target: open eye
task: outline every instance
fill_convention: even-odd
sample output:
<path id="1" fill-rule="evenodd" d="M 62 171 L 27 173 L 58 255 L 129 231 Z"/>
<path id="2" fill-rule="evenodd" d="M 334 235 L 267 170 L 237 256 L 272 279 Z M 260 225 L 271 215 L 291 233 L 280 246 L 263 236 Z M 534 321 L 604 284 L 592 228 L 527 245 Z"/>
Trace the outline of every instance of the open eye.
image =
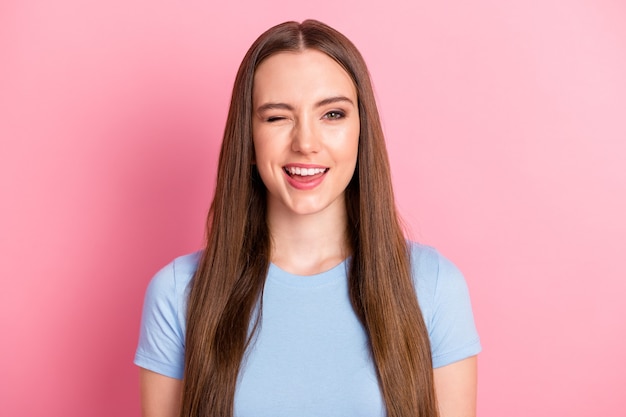
<path id="1" fill-rule="evenodd" d="M 286 119 L 285 118 L 281 116 L 271 116 L 266 118 L 266 121 L 270 123 L 282 120 Z"/>
<path id="2" fill-rule="evenodd" d="M 340 111 L 335 110 L 327 112 L 324 116 L 324 118 L 332 120 L 336 120 L 345 117 L 345 114 L 341 111 Z"/>

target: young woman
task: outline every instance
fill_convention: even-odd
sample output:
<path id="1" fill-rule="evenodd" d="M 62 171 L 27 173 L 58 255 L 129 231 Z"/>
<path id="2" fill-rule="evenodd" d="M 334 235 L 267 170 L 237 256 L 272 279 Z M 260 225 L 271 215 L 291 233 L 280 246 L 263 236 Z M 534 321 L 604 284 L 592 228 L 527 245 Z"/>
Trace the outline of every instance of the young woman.
<path id="1" fill-rule="evenodd" d="M 203 252 L 178 258 L 154 277 L 147 291 L 135 364 L 140 365 L 143 415 L 147 417 L 268 416 L 325 416 L 454 417 L 475 415 L 476 355 L 480 349 L 465 283 L 457 269 L 433 249 L 406 241 L 398 222 L 384 140 L 368 72 L 361 56 L 349 39 L 322 23 L 308 20 L 302 23 L 288 22 L 269 29 L 256 40 L 244 58 L 236 78 L 219 161 L 217 185 L 207 224 L 207 245 Z"/>

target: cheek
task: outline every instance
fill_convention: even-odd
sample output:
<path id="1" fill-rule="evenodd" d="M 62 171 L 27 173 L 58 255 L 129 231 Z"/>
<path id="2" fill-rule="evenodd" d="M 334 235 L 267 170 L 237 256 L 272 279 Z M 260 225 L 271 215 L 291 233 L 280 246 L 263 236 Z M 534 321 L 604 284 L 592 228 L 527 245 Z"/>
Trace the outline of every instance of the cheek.
<path id="1" fill-rule="evenodd" d="M 271 173 L 269 173 L 266 165 L 261 165 L 257 164 L 256 166 L 261 180 L 265 188 L 271 191 L 273 188 L 272 184 L 276 181 L 273 181 Z"/>
<path id="2" fill-rule="evenodd" d="M 268 161 L 269 163 L 268 157 L 264 151 L 265 150 L 261 147 L 255 147 L 255 163 L 259 172 L 262 176 L 263 177 L 267 174 L 268 166 Z"/>
<path id="3" fill-rule="evenodd" d="M 356 162 L 358 152 L 359 144 L 360 129 L 358 125 L 348 133 L 348 137 L 346 139 L 345 154 L 346 158 L 352 158 Z"/>
<path id="4" fill-rule="evenodd" d="M 253 129 L 253 140 L 254 152 L 257 163 L 261 163 L 262 160 L 266 162 L 269 160 L 274 159 L 282 152 L 284 145 L 284 138 L 280 131 L 273 129 Z"/>
<path id="5" fill-rule="evenodd" d="M 255 162 L 258 164 L 262 164 L 266 160 L 268 156 L 267 141 L 264 140 L 262 135 L 255 134 L 253 141 L 254 154 Z"/>
<path id="6" fill-rule="evenodd" d="M 276 173 L 272 170 L 272 152 L 267 148 L 267 143 L 260 140 L 254 140 L 254 163 L 261 179 L 266 188 L 272 188 L 272 185 L 275 180 Z"/>

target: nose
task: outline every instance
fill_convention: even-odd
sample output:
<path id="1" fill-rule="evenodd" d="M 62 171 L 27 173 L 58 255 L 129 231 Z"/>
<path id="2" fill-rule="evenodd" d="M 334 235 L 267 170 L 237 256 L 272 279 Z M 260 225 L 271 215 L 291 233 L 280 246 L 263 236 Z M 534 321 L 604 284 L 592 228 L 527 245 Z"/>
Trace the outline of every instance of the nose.
<path id="1" fill-rule="evenodd" d="M 292 151 L 306 154 L 319 152 L 321 143 L 320 142 L 319 134 L 312 123 L 306 120 L 299 120 L 294 129 L 292 137 Z"/>

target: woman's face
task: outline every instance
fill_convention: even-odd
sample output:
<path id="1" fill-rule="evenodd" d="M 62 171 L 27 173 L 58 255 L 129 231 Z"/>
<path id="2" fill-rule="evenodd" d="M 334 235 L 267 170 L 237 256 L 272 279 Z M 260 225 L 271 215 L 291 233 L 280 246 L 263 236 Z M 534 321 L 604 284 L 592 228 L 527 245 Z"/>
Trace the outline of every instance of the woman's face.
<path id="1" fill-rule="evenodd" d="M 252 126 L 256 165 L 268 192 L 268 207 L 270 211 L 306 215 L 330 210 L 345 213 L 344 192 L 354 173 L 357 157 L 360 128 L 356 87 L 347 72 L 331 58 L 316 50 L 308 49 L 302 52 L 283 52 L 270 56 L 259 65 L 254 76 Z"/>

